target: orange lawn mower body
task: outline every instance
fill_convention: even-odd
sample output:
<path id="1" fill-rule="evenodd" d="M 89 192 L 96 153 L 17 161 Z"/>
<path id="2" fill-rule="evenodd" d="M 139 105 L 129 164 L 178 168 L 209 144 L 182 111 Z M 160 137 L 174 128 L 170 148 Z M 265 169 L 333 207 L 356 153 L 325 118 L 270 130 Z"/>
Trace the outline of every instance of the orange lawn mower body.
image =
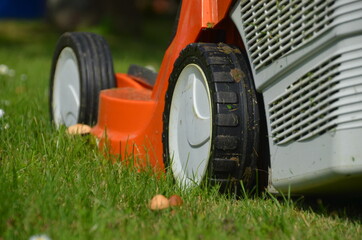
<path id="1" fill-rule="evenodd" d="M 102 38 L 93 34 L 79 33 L 66 33 L 59 42 L 53 61 L 50 98 L 52 118 L 56 125 L 80 123 L 95 124 L 91 133 L 99 139 L 101 148 L 107 146 L 111 154 L 117 156 L 122 161 L 130 157 L 140 166 L 150 165 L 157 170 L 170 170 L 179 185 L 187 187 L 208 182 L 219 184 L 221 190 L 239 193 L 245 189 L 252 190 L 260 187 L 273 191 L 296 194 L 362 194 L 362 152 L 358 143 L 362 133 L 362 51 L 362 2 L 350 0 L 315 0 L 311 2 L 266 0 L 256 1 L 230 0 L 183 0 L 179 12 L 177 27 L 174 37 L 165 54 L 154 84 L 144 77 L 130 72 L 113 74 L 113 67 L 108 47 Z"/>
<path id="2" fill-rule="evenodd" d="M 98 122 L 91 132 L 100 138 L 104 138 L 105 133 L 110 144 L 111 153 L 126 156 L 130 154 L 136 158 L 160 169 L 164 169 L 162 134 L 163 129 L 162 116 L 164 109 L 165 94 L 168 86 L 168 81 L 173 68 L 174 63 L 182 49 L 191 43 L 200 42 L 200 39 L 204 37 L 203 31 L 207 32 L 208 29 L 213 28 L 217 29 L 219 24 L 228 19 L 228 11 L 233 0 L 224 0 L 220 1 L 208 0 L 193 0 L 189 1 L 183 1 L 176 33 L 164 56 L 160 70 L 158 74 L 156 83 L 152 89 L 144 85 L 127 74 L 116 74 L 117 84 L 117 89 L 113 89 L 105 90 L 100 93 L 100 102 Z M 229 30 L 230 40 L 233 43 L 241 39 L 232 39 L 234 33 L 237 37 L 236 28 Z M 215 41 L 205 37 L 202 41 Z"/>

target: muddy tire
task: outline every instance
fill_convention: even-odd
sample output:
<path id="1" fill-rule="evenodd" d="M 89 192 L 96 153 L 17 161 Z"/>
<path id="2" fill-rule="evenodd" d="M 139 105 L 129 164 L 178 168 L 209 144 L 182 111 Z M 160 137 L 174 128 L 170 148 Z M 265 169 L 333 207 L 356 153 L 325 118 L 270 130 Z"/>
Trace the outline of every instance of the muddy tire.
<path id="1" fill-rule="evenodd" d="M 250 190 L 254 188 L 256 183 L 256 169 L 259 146 L 259 118 L 258 103 L 250 71 L 243 54 L 238 48 L 224 44 L 195 43 L 188 46 L 181 52 L 179 57 L 176 61 L 169 81 L 169 85 L 166 95 L 163 122 L 163 132 L 164 162 L 168 170 L 172 171 L 174 177 L 177 183 L 187 187 L 206 183 L 219 184 L 222 192 L 240 193 L 242 189 Z"/>

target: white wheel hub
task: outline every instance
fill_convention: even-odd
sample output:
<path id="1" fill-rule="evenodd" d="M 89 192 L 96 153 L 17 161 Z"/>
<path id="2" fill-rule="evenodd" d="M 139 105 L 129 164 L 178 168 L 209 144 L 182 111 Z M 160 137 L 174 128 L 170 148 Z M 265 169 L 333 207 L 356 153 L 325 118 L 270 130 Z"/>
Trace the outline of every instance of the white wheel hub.
<path id="1" fill-rule="evenodd" d="M 80 104 L 80 77 L 79 68 L 76 56 L 74 52 L 70 47 L 65 47 L 61 52 L 58 58 L 55 71 L 53 83 L 53 99 L 52 104 L 54 121 L 57 127 L 61 125 L 71 126 L 77 123 L 78 119 Z"/>
<path id="2" fill-rule="evenodd" d="M 196 184 L 200 184 L 205 177 L 210 156 L 212 129 L 212 110 L 210 93 L 206 77 L 202 69 L 197 64 L 189 64 L 181 71 L 174 90 L 170 111 L 169 128 L 169 151 L 171 159 L 171 166 L 175 178 L 180 185 L 188 187 Z"/>

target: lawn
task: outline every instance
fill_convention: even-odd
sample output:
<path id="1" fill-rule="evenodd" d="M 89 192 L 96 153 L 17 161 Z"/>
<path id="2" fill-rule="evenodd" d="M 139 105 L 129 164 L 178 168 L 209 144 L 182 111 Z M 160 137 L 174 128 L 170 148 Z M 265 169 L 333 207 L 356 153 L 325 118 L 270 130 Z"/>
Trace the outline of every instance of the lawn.
<path id="1" fill-rule="evenodd" d="M 132 166 L 126 166 L 119 163 L 113 164 L 96 148 L 91 137 L 67 136 L 64 129 L 55 130 L 49 122 L 48 101 L 48 85 L 52 55 L 59 33 L 42 22 L 25 22 L 9 21 L 0 23 L 0 110 L 0 180 L 0 240 L 17 239 L 27 239 L 35 235 L 44 234 L 53 240 L 70 239 L 326 239 L 362 239 L 361 221 L 362 209 L 358 202 L 343 201 L 333 202 L 323 199 L 277 198 L 267 194 L 257 197 L 244 196 L 240 199 L 229 198 L 218 193 L 216 188 L 199 188 L 184 190 L 174 185 L 171 176 L 156 177 L 151 171 L 136 172 Z M 151 19 L 145 26 L 144 33 L 137 37 L 124 37 L 110 32 L 101 27 L 86 29 L 104 35 L 111 45 L 116 71 L 125 72 L 129 64 L 151 65 L 158 69 L 171 32 L 172 23 L 163 19 Z M 151 211 L 148 207 L 148 202 L 155 194 L 180 195 L 184 201 L 183 206 L 159 211 Z"/>

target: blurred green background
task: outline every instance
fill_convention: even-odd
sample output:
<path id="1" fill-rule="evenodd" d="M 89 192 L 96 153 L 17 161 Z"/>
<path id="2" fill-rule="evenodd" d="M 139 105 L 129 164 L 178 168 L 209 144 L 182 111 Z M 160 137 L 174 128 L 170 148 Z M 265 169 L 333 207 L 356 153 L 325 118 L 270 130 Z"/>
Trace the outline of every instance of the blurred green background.
<path id="1" fill-rule="evenodd" d="M 28 112 L 34 107 L 39 110 L 41 115 L 48 116 L 48 98 L 50 70 L 53 54 L 58 39 L 64 31 L 81 31 L 92 32 L 102 35 L 109 43 L 113 57 L 116 72 L 126 72 L 130 64 L 136 64 L 146 66 L 151 66 L 158 70 L 165 50 L 170 42 L 172 34 L 177 5 L 175 1 L 162 0 L 161 2 L 168 3 L 159 9 L 153 5 L 157 1 L 140 0 L 137 6 L 135 1 L 125 1 L 131 8 L 135 8 L 135 12 L 129 12 L 133 17 L 129 19 L 121 17 L 117 12 L 118 9 L 114 8 L 113 12 L 104 10 L 112 7 L 112 1 L 105 1 L 106 6 L 98 10 L 103 14 L 94 21 L 81 21 L 94 11 L 93 7 L 83 5 L 85 0 L 59 0 L 47 1 L 59 4 L 57 12 L 68 12 L 70 7 L 75 15 L 64 14 L 79 20 L 73 24 L 66 26 L 54 22 L 49 15 L 48 6 L 42 6 L 45 12 L 34 10 L 31 4 L 41 0 L 28 1 L 25 6 L 18 5 L 14 8 L 19 10 L 12 13 L 12 9 L 5 5 L 6 1 L 12 1 L 13 4 L 26 1 L 22 0 L 2 0 L 0 4 L 0 14 L 5 11 L 4 8 L 9 8 L 6 14 L 0 15 L 0 108 L 7 113 L 19 114 L 22 108 Z M 35 14 L 22 14 L 23 8 L 27 8 Z M 132 24 L 132 18 L 137 18 L 137 22 Z M 85 1 L 89 4 L 97 1 Z M 118 0 L 118 5 L 124 2 Z"/>
<path id="2" fill-rule="evenodd" d="M 163 53 L 170 41 L 173 24 L 178 4 L 177 0 L 107 0 L 103 1 L 93 0 L 1 0 L 0 5 L 0 64 L 12 64 L 12 58 L 24 58 L 28 56 L 51 59 L 52 52 L 58 38 L 64 31 L 86 31 L 93 32 L 103 35 L 111 46 L 117 71 L 124 71 L 129 63 L 150 64 L 157 68 L 160 64 Z"/>

